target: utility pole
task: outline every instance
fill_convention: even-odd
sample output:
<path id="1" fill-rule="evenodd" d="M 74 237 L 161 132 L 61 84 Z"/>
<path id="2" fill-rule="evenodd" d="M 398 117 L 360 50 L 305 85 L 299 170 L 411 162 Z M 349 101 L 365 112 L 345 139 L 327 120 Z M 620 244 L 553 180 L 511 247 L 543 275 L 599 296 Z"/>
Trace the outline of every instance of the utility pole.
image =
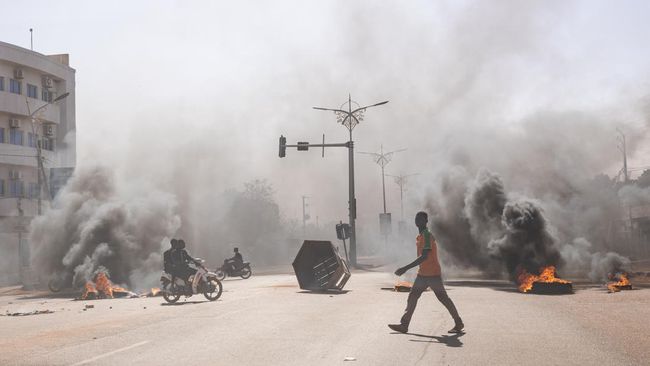
<path id="1" fill-rule="evenodd" d="M 308 203 L 306 203 L 306 199 L 310 197 L 303 195 L 302 198 L 302 217 L 303 233 L 303 237 L 306 237 L 306 222 L 310 217 L 308 212 L 306 212 L 306 209 L 308 205 Z"/>
<path id="2" fill-rule="evenodd" d="M 349 130 L 349 141 L 345 143 L 325 144 L 323 139 L 323 144 L 310 144 L 307 142 L 299 142 L 295 145 L 287 145 L 285 136 L 280 136 L 279 153 L 280 158 L 285 157 L 286 151 L 286 147 L 295 147 L 300 151 L 306 151 L 310 147 L 322 147 L 324 157 L 324 147 L 347 147 L 349 152 L 348 157 L 349 168 L 348 172 L 349 178 L 349 218 L 351 230 L 350 241 L 350 264 L 355 267 L 357 263 L 356 252 L 356 229 L 355 225 L 356 213 L 356 204 L 354 180 L 354 143 L 352 137 L 352 131 L 364 118 L 364 114 L 368 108 L 386 104 L 389 101 L 385 101 L 361 107 L 358 107 L 358 103 L 354 102 L 349 95 L 349 100 L 338 109 L 318 107 L 313 107 L 314 109 L 334 112 L 338 122 Z M 354 103 L 356 108 L 352 109 Z"/>
<path id="3" fill-rule="evenodd" d="M 392 158 L 395 153 L 404 151 L 407 149 L 401 149 L 388 152 L 384 153 L 383 149 L 383 145 L 380 145 L 380 153 L 360 152 L 358 153 L 364 154 L 371 155 L 375 163 L 376 163 L 381 167 L 382 183 L 383 210 L 383 214 L 387 213 L 386 203 L 385 182 L 385 168 L 392 160 Z"/>
<path id="4" fill-rule="evenodd" d="M 51 104 L 53 104 L 67 97 L 70 93 L 64 93 L 52 101 L 46 103 L 32 112 L 30 107 L 29 100 L 25 98 L 27 109 L 31 123 L 32 135 L 35 140 L 37 153 L 36 157 L 37 161 L 37 188 L 38 192 L 37 201 L 37 213 L 40 217 L 42 213 L 42 200 L 43 182 L 44 184 L 49 198 L 50 192 L 47 182 L 47 176 L 46 176 L 43 162 L 42 147 L 42 143 L 41 143 L 43 136 L 39 139 L 39 129 L 37 129 L 35 121 L 36 119 L 36 114 Z"/>
<path id="5" fill-rule="evenodd" d="M 618 128 L 616 128 L 616 129 L 618 133 L 617 139 L 619 143 L 617 147 L 621 152 L 623 156 L 623 164 L 624 182 L 627 184 L 629 180 L 629 174 L 627 165 L 626 146 L 626 137 L 622 130 Z"/>
<path id="6" fill-rule="evenodd" d="M 22 195 L 19 195 L 17 198 L 18 224 L 16 225 L 16 229 L 18 232 L 18 258 L 19 256 L 18 266 L 20 279 L 24 286 L 26 285 L 26 281 L 24 281 L 24 271 L 23 266 L 24 260 L 23 256 L 24 252 L 22 241 L 23 224 L 23 220 L 24 212 L 22 206 Z"/>

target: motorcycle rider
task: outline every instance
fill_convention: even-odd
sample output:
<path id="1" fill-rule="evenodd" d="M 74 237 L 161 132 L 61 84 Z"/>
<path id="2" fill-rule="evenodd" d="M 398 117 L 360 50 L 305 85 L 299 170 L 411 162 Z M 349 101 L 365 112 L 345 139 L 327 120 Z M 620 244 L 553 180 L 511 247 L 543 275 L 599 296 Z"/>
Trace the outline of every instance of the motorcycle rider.
<path id="1" fill-rule="evenodd" d="M 197 265 L 201 265 L 198 261 L 189 255 L 185 248 L 185 242 L 181 239 L 172 239 L 171 244 L 172 248 L 164 253 L 164 257 L 165 271 L 184 280 L 189 284 L 189 279 L 192 275 L 196 274 L 197 270 L 189 266 L 190 261 L 191 262 Z M 196 287 L 198 283 L 198 278 L 195 276 L 192 286 L 193 292 L 196 292 Z"/>
<path id="2" fill-rule="evenodd" d="M 177 239 L 172 238 L 170 241 L 171 248 L 164 252 L 163 256 L 164 262 L 164 272 L 171 274 L 172 276 L 176 276 L 171 257 L 171 253 L 177 248 L 178 243 Z"/>
<path id="3" fill-rule="evenodd" d="M 243 258 L 239 251 L 237 247 L 234 248 L 234 253 L 235 253 L 233 257 L 226 260 L 226 263 L 229 264 L 229 268 L 232 273 L 236 272 L 237 271 L 242 268 L 244 261 L 243 263 Z"/>

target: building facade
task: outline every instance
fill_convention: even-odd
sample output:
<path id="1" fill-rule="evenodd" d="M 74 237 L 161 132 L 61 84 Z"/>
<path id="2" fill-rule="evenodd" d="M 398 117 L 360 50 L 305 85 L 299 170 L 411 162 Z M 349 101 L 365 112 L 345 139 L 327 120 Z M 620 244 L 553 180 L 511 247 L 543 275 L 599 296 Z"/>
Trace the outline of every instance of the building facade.
<path id="1" fill-rule="evenodd" d="M 24 282 L 24 277 L 29 275 L 29 246 L 27 240 L 28 224 L 39 212 L 39 196 L 41 210 L 46 210 L 53 195 L 49 185 L 51 173 L 73 169 L 76 164 L 75 79 L 75 70 L 69 66 L 68 54 L 46 55 L 0 41 L 0 285 Z M 54 100 L 68 93 L 62 100 Z M 39 180 L 39 169 L 42 173 Z"/>

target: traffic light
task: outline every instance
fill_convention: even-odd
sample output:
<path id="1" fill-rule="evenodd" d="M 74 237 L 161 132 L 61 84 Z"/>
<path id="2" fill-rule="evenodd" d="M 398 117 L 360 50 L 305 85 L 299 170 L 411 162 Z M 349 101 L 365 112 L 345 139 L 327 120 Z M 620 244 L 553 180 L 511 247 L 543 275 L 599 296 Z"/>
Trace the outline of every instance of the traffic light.
<path id="1" fill-rule="evenodd" d="M 285 138 L 282 134 L 279 139 L 279 157 L 282 158 L 286 156 L 286 136 Z"/>

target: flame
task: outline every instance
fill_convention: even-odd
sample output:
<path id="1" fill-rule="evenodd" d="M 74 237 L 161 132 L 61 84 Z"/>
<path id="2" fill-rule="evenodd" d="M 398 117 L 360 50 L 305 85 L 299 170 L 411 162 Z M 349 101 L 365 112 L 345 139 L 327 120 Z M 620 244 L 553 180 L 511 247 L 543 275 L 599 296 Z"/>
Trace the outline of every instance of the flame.
<path id="1" fill-rule="evenodd" d="M 98 293 L 98 292 L 95 286 L 92 282 L 87 282 L 84 287 L 84 290 L 81 296 L 81 299 L 85 300 L 86 299 L 92 298 L 96 298 Z"/>
<path id="2" fill-rule="evenodd" d="M 95 285 L 98 291 L 103 294 L 106 298 L 114 298 L 113 291 L 113 285 L 106 274 L 103 272 L 99 272 L 95 277 Z"/>
<path id="3" fill-rule="evenodd" d="M 521 269 L 517 278 L 517 281 L 519 285 L 519 291 L 523 292 L 527 292 L 531 290 L 535 282 L 552 283 L 570 283 L 570 281 L 560 279 L 555 276 L 556 272 L 555 266 L 546 266 L 541 269 L 539 275 L 530 274 L 525 269 Z"/>
<path id="4" fill-rule="evenodd" d="M 159 288 L 152 288 L 151 291 L 151 296 L 156 296 L 160 293 L 161 289 Z"/>
<path id="5" fill-rule="evenodd" d="M 114 298 L 116 293 L 124 295 L 125 294 L 130 295 L 134 293 L 122 287 L 113 285 L 108 276 L 105 272 L 99 272 L 94 276 L 94 281 L 90 281 L 85 284 L 83 292 L 80 299 L 84 300 L 94 298 Z"/>
<path id="6" fill-rule="evenodd" d="M 413 283 L 406 281 L 400 281 L 398 280 L 395 285 L 394 288 L 395 291 L 400 292 L 409 292 L 413 285 Z"/>
<path id="7" fill-rule="evenodd" d="M 611 280 L 615 280 L 618 278 L 618 282 L 609 282 L 607 285 L 609 292 L 617 292 L 621 290 L 621 287 L 626 286 L 630 286 L 631 284 L 629 280 L 628 275 L 625 273 L 617 273 L 619 274 L 609 276 Z"/>

